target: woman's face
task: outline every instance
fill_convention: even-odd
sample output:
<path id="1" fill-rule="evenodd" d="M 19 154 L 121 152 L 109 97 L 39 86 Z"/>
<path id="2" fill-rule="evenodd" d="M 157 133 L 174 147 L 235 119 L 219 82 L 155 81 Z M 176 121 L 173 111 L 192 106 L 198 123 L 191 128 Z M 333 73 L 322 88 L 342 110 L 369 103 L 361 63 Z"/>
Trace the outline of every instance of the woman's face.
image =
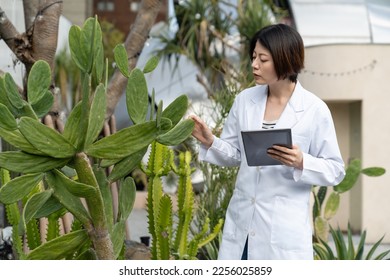
<path id="1" fill-rule="evenodd" d="M 268 85 L 278 81 L 278 78 L 275 69 L 273 59 L 269 51 L 265 48 L 257 41 L 252 57 L 252 65 L 253 73 L 256 84 L 261 85 L 268 84 Z"/>

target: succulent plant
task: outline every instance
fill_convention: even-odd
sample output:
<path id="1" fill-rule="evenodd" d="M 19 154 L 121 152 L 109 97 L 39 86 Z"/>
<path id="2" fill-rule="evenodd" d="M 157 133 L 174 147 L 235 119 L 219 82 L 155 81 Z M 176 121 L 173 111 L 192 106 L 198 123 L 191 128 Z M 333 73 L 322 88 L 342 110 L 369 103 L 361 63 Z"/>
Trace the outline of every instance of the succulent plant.
<path id="1" fill-rule="evenodd" d="M 14 216 L 11 220 L 17 239 L 14 243 L 21 259 L 77 259 L 82 258 L 113 259 L 119 258 L 124 245 L 126 221 L 132 209 L 135 197 L 135 185 L 133 179 L 127 175 L 139 164 L 148 146 L 155 141 L 177 145 L 191 135 L 194 123 L 190 120 L 180 121 L 189 106 L 187 96 L 181 96 L 163 111 L 161 103 L 157 115 L 148 117 L 148 89 L 143 73 L 154 70 L 158 63 L 158 58 L 152 56 L 143 71 L 137 68 L 128 71 L 128 58 L 120 44 L 115 50 L 116 63 L 128 80 L 126 92 L 127 107 L 130 117 L 134 124 L 107 137 L 99 138 L 105 122 L 106 98 L 107 82 L 103 82 L 104 64 L 101 29 L 96 18 L 88 18 L 82 27 L 72 26 L 69 33 L 69 44 L 72 58 L 80 69 L 82 78 L 82 99 L 70 113 L 62 133 L 46 126 L 39 119 L 48 113 L 53 103 L 53 97 L 49 89 L 51 81 L 50 65 L 43 61 L 37 61 L 32 68 L 27 83 L 27 100 L 22 99 L 17 86 L 9 73 L 0 78 L 0 137 L 17 149 L 0 153 L 0 165 L 5 175 L 9 171 L 18 173 L 17 177 L 3 180 L 0 190 L 0 202 L 7 205 L 7 210 Z M 56 224 L 52 229 L 49 224 L 47 242 L 39 243 L 36 224 L 41 217 L 47 217 L 50 224 Z M 71 232 L 60 235 L 58 228 L 58 217 L 69 211 L 74 218 Z M 109 187 L 110 183 L 118 181 L 120 185 L 118 215 L 114 217 Z M 22 250 L 22 235 L 36 232 L 28 238 L 29 252 Z M 113 172 L 106 178 L 103 167 L 113 166 Z M 22 213 L 14 206 L 22 202 Z"/>

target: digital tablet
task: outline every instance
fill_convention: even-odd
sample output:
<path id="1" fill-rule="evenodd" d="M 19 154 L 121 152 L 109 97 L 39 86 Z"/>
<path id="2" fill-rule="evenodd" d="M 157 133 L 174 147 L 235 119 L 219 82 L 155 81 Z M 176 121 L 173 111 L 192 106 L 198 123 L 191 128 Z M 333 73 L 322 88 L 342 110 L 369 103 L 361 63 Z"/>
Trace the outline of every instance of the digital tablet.
<path id="1" fill-rule="evenodd" d="M 274 145 L 278 145 L 287 147 L 292 148 L 292 142 L 291 129 L 267 129 L 265 130 L 241 131 L 241 132 L 245 153 L 249 167 L 250 166 L 281 165 L 281 162 L 274 159 L 270 157 L 267 153 L 267 149 L 271 148 Z"/>

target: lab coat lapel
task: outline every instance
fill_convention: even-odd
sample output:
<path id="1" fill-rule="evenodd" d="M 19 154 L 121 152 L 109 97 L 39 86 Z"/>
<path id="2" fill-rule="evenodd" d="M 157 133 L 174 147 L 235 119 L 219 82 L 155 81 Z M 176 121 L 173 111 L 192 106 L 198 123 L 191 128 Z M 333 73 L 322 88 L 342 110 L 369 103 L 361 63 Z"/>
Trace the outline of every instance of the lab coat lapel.
<path id="1" fill-rule="evenodd" d="M 267 95 L 267 86 L 258 86 L 254 88 L 256 89 L 251 94 L 250 101 L 248 105 L 245 109 L 246 113 L 247 127 L 245 130 L 257 130 L 261 129 L 263 121 L 265 110 L 266 101 Z"/>
<path id="2" fill-rule="evenodd" d="M 304 105 L 303 95 L 302 93 L 303 89 L 299 82 L 297 82 L 293 93 L 282 114 L 275 127 L 276 128 L 291 128 L 295 126 L 295 125 L 300 119 L 303 114 L 304 108 L 303 103 Z"/>

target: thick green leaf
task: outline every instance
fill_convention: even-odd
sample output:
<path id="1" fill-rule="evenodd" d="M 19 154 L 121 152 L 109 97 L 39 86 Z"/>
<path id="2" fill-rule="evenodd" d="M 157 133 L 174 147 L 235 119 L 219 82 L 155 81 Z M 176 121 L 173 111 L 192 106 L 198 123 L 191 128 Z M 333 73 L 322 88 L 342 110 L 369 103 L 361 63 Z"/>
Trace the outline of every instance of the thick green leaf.
<path id="1" fill-rule="evenodd" d="M 13 115 L 6 106 L 0 103 L 0 127 L 5 129 L 8 130 L 13 130 L 17 129 L 17 123 L 15 118 Z"/>
<path id="2" fill-rule="evenodd" d="M 65 124 L 63 135 L 66 139 L 76 147 L 79 148 L 80 144 L 80 136 L 79 138 L 80 132 L 79 130 L 81 117 L 82 107 L 82 102 L 80 101 L 73 109 L 69 115 L 69 116 Z"/>
<path id="3" fill-rule="evenodd" d="M 161 126 L 161 121 L 163 117 L 162 114 L 163 108 L 162 110 L 163 106 L 163 100 L 160 100 L 157 106 L 156 117 L 156 124 L 158 128 Z M 171 119 L 172 125 L 173 127 L 173 123 Z"/>
<path id="4" fill-rule="evenodd" d="M 63 182 L 63 178 L 58 175 L 58 171 L 54 172 L 50 172 L 46 173 L 46 179 L 49 185 L 54 191 L 53 195 L 56 197 L 59 202 L 81 222 L 85 225 L 86 224 L 90 223 L 90 216 L 84 207 L 80 199 L 69 192 L 66 185 Z"/>
<path id="5" fill-rule="evenodd" d="M 102 36 L 100 28 L 100 25 L 97 24 L 98 31 L 99 29 L 100 31 L 100 40 L 101 41 L 97 40 L 97 44 L 95 47 L 95 53 L 93 58 L 94 60 L 93 70 L 94 78 L 97 83 L 102 82 L 103 75 L 105 63 L 104 62 L 104 50 L 102 42 Z"/>
<path id="6" fill-rule="evenodd" d="M 361 173 L 368 176 L 375 177 L 382 176 L 386 172 L 384 168 L 378 167 L 368 167 L 370 168 L 365 168 L 361 170 Z"/>
<path id="7" fill-rule="evenodd" d="M 318 217 L 321 213 L 321 210 L 318 196 L 313 189 L 312 193 L 314 198 L 314 201 L 312 209 L 312 212 L 313 222 L 317 216 Z"/>
<path id="8" fill-rule="evenodd" d="M 345 177 L 342 182 L 341 181 L 338 185 L 334 186 L 334 190 L 337 192 L 341 193 L 345 192 L 349 190 L 354 186 L 358 179 L 361 171 L 361 162 L 359 159 L 355 159 L 350 162 L 350 163 L 346 171 L 346 173 Z"/>
<path id="9" fill-rule="evenodd" d="M 32 108 L 37 116 L 38 117 L 40 118 L 44 116 L 49 112 L 53 105 L 54 101 L 54 97 L 51 91 L 47 90 L 43 95 L 43 97 L 34 104 L 33 103 Z"/>
<path id="10" fill-rule="evenodd" d="M 148 146 L 158 135 L 158 130 L 154 121 L 150 121 L 123 129 L 94 143 L 86 148 L 85 152 L 90 156 L 107 159 L 120 158 L 126 157 Z M 169 119 L 163 119 L 163 129 L 169 128 L 172 125 Z"/>
<path id="11" fill-rule="evenodd" d="M 174 100 L 174 101 L 169 104 L 167 108 L 166 107 L 162 113 L 162 117 L 164 117 L 168 118 L 172 121 L 172 125 L 175 126 L 182 119 L 188 108 L 188 99 L 187 95 L 181 95 Z"/>
<path id="12" fill-rule="evenodd" d="M 119 219 L 122 220 L 126 221 L 131 212 L 135 201 L 136 189 L 135 183 L 133 179 L 134 178 L 128 177 L 124 180 L 123 180 L 120 186 L 119 197 Z"/>
<path id="13" fill-rule="evenodd" d="M 328 241 L 329 223 L 323 217 L 319 216 L 315 219 L 314 225 L 315 231 L 315 236 L 320 240 Z"/>
<path id="14" fill-rule="evenodd" d="M 36 173 L 34 174 L 30 174 L 17 177 L 5 184 L 0 189 L 0 201 L 5 204 L 10 204 L 18 201 L 24 198 L 36 187 L 43 177 L 43 173 Z"/>
<path id="15" fill-rule="evenodd" d="M 89 248 L 83 252 L 79 255 L 78 255 L 76 259 L 79 260 L 97 260 L 98 258 L 95 250 L 91 248 Z"/>
<path id="16" fill-rule="evenodd" d="M 116 64 L 118 68 L 124 76 L 128 78 L 130 75 L 128 63 L 128 59 L 127 52 L 123 44 L 118 44 L 114 49 L 114 56 Z"/>
<path id="17" fill-rule="evenodd" d="M 136 68 L 131 71 L 128 81 L 126 91 L 126 101 L 128 113 L 130 117 L 134 124 L 138 124 L 143 123 L 146 119 L 149 104 L 148 89 L 145 77 L 142 71 Z"/>
<path id="18" fill-rule="evenodd" d="M 175 146 L 185 141 L 191 134 L 194 128 L 194 121 L 190 119 L 187 119 L 177 124 L 174 128 L 170 130 L 166 133 L 158 136 L 155 140 L 161 144 L 168 146 Z"/>
<path id="19" fill-rule="evenodd" d="M 7 142 L 16 148 L 28 153 L 38 155 L 45 155 L 45 154 L 34 147 L 31 143 L 27 141 L 25 137 L 21 134 L 19 130 L 7 130 L 0 127 L 0 137 Z"/>
<path id="20" fill-rule="evenodd" d="M 23 100 L 20 95 L 18 89 L 18 88 L 12 77 L 9 73 L 6 73 L 4 79 L 5 90 L 6 90 L 8 98 L 11 104 L 18 109 L 22 109 L 22 108 L 24 105 Z"/>
<path id="21" fill-rule="evenodd" d="M 328 187 L 322 186 L 321 187 L 320 186 L 317 194 L 319 202 L 320 208 L 321 208 L 324 201 L 327 193 Z"/>
<path id="22" fill-rule="evenodd" d="M 116 164 L 107 179 L 111 182 L 113 182 L 128 175 L 129 174 L 139 165 L 147 150 L 147 148 L 138 151 L 126 157 Z"/>
<path id="23" fill-rule="evenodd" d="M 92 102 L 90 111 L 88 128 L 85 143 L 86 147 L 87 146 L 93 143 L 99 135 L 103 128 L 105 120 L 106 106 L 106 91 L 104 85 L 100 84 L 96 89 L 94 98 Z"/>
<path id="24" fill-rule="evenodd" d="M 314 259 L 317 260 L 328 260 L 330 259 L 326 250 L 323 245 L 322 245 L 318 243 L 314 243 L 313 246 L 314 251 L 316 255 Z"/>
<path id="25" fill-rule="evenodd" d="M 38 118 L 34 110 L 31 105 L 27 101 L 23 100 L 22 99 L 23 107 L 19 110 L 18 111 L 16 117 L 19 118 L 25 116 L 23 117 L 28 117 L 33 119 L 38 120 Z"/>
<path id="26" fill-rule="evenodd" d="M 81 70 L 84 73 L 92 74 L 93 73 L 96 77 L 97 81 L 100 81 L 102 76 L 104 63 L 102 41 L 102 33 L 99 25 L 96 18 L 88 18 L 85 22 L 82 28 L 76 26 L 72 26 L 69 32 L 69 44 L 72 57 L 76 64 Z"/>
<path id="27" fill-rule="evenodd" d="M 52 172 L 56 177 L 57 183 L 61 184 L 66 187 L 67 190 L 73 195 L 77 197 L 82 197 L 86 198 L 91 197 L 97 195 L 96 189 L 92 186 L 81 183 L 73 180 L 64 175 L 63 173 L 57 170 L 53 170 Z"/>
<path id="28" fill-rule="evenodd" d="M 113 159 L 102 159 L 99 166 L 105 168 L 113 165 L 121 161 L 123 159 L 117 158 Z"/>
<path id="29" fill-rule="evenodd" d="M 112 241 L 114 249 L 115 258 L 119 258 L 118 257 L 124 245 L 125 238 L 126 222 L 127 221 L 121 220 L 119 222 L 114 225 L 114 227 L 112 235 Z"/>
<path id="30" fill-rule="evenodd" d="M 28 200 L 23 210 L 23 215 L 25 224 L 27 224 L 31 219 L 35 217 L 35 216 L 41 208 L 42 208 L 52 195 L 53 191 L 51 190 L 47 190 L 45 191 L 36 193 Z"/>
<path id="31" fill-rule="evenodd" d="M 49 65 L 45 60 L 40 60 L 35 62 L 32 67 L 28 77 L 27 88 L 27 93 L 28 101 L 31 105 L 35 104 L 43 98 L 44 98 L 51 84 L 51 70 Z"/>
<path id="32" fill-rule="evenodd" d="M 23 152 L 17 151 L 9 151 L 0 153 L 0 166 L 8 170 L 16 172 L 25 173 L 32 173 L 45 172 L 53 169 L 62 167 L 68 163 L 69 159 L 65 158 L 59 159 L 50 157 L 28 154 Z"/>
<path id="33" fill-rule="evenodd" d="M 99 24 L 97 18 L 89 17 L 84 23 L 83 27 L 81 31 L 81 47 L 86 48 L 87 55 L 89 61 L 88 68 L 88 73 L 92 73 L 93 69 L 91 68 L 98 66 L 95 64 L 101 64 L 97 67 L 103 69 L 103 56 L 101 52 L 103 48 L 102 43 L 102 32 Z M 98 74 L 98 82 L 100 79 Z M 96 71 L 100 73 L 100 70 Z"/>
<path id="34" fill-rule="evenodd" d="M 145 73 L 145 74 L 153 71 L 157 66 L 159 62 L 159 57 L 157 56 L 152 56 L 147 62 L 143 69 L 143 73 Z"/>
<path id="35" fill-rule="evenodd" d="M 327 241 L 321 240 L 320 239 L 320 244 L 317 243 L 316 245 L 321 246 L 323 248 L 325 255 L 320 258 L 323 260 L 335 260 L 337 259 L 334 254 L 332 248 L 328 245 Z"/>
<path id="36" fill-rule="evenodd" d="M 89 239 L 86 230 L 83 229 L 66 234 L 56 238 L 43 244 L 37 248 L 31 251 L 27 256 L 27 260 L 60 260 L 65 258 L 65 257 L 73 252 Z"/>
<path id="37" fill-rule="evenodd" d="M 0 103 L 6 106 L 11 113 L 15 116 L 18 114 L 18 109 L 12 105 L 8 98 L 7 89 L 6 91 L 5 84 L 5 78 L 0 75 Z"/>
<path id="38" fill-rule="evenodd" d="M 74 25 L 70 28 L 69 33 L 69 43 L 71 55 L 72 58 L 75 63 L 82 72 L 87 73 L 89 64 L 88 62 L 89 58 L 87 52 L 90 44 L 86 45 L 86 46 L 82 44 L 81 37 L 81 28 L 78 26 Z"/>
<path id="39" fill-rule="evenodd" d="M 350 224 L 348 224 L 348 229 L 347 234 L 348 242 L 347 259 L 352 260 L 355 258 L 355 250 L 353 242 L 352 232 L 350 226 Z"/>
<path id="40" fill-rule="evenodd" d="M 36 148 L 42 152 L 52 157 L 57 158 L 69 158 L 73 156 L 76 152 L 76 148 L 59 133 L 53 129 L 46 126 L 40 122 L 30 118 L 26 117 L 21 117 L 19 124 L 19 130 L 30 143 Z"/>
<path id="41" fill-rule="evenodd" d="M 45 203 L 35 214 L 34 218 L 38 219 L 43 217 L 47 217 L 52 214 L 58 211 L 59 211 L 63 214 L 59 216 L 61 216 L 64 215 L 67 211 L 59 201 L 53 196 L 51 196 Z"/>
<path id="42" fill-rule="evenodd" d="M 334 217 L 335 213 L 336 214 L 339 207 L 340 201 L 340 194 L 336 192 L 332 192 L 328 198 L 325 207 L 324 216 L 326 220 L 329 220 Z"/>

